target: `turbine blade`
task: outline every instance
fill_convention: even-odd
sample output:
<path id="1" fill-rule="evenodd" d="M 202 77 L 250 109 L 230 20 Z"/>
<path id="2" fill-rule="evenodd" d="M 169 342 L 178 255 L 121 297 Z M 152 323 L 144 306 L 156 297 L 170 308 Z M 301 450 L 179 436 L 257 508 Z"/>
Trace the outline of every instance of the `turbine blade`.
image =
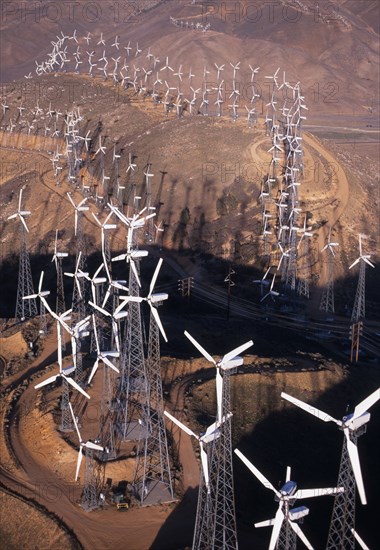
<path id="1" fill-rule="evenodd" d="M 279 507 L 276 514 L 273 528 L 269 546 L 269 550 L 275 550 L 277 543 L 282 524 L 284 519 L 284 515 L 282 511 L 282 502 L 280 502 Z"/>
<path id="2" fill-rule="evenodd" d="M 83 390 L 73 379 L 67 376 L 63 375 L 62 375 L 67 381 L 70 384 L 78 391 L 87 398 L 90 399 L 90 395 Z"/>
<path id="3" fill-rule="evenodd" d="M 81 464 L 82 458 L 82 447 L 80 444 L 78 455 L 76 471 L 75 481 L 77 481 L 79 476 L 79 472 Z"/>
<path id="4" fill-rule="evenodd" d="M 118 373 L 120 373 L 119 369 L 114 365 L 113 364 L 106 356 L 102 356 L 102 361 L 113 370 Z"/>
<path id="5" fill-rule="evenodd" d="M 366 263 L 373 268 L 375 268 L 375 266 L 371 261 L 370 263 L 369 259 L 363 256 L 362 258 L 365 263 Z"/>
<path id="6" fill-rule="evenodd" d="M 135 261 L 131 258 L 130 262 L 131 266 L 133 272 L 139 287 L 141 287 L 141 284 L 137 269 L 135 263 Z"/>
<path id="7" fill-rule="evenodd" d="M 150 306 L 151 310 L 151 312 L 165 341 L 168 342 L 167 337 L 161 321 L 159 315 L 157 308 L 150 303 L 152 302 L 148 302 Z"/>
<path id="8" fill-rule="evenodd" d="M 380 399 L 380 388 L 378 388 L 370 395 L 355 407 L 354 413 L 352 418 L 351 421 L 361 415 L 365 412 L 374 404 Z"/>
<path id="9" fill-rule="evenodd" d="M 281 497 L 281 495 L 274 487 L 269 481 L 251 462 L 237 449 L 235 449 L 234 452 L 257 478 L 266 488 L 270 489 L 279 497 Z"/>
<path id="10" fill-rule="evenodd" d="M 285 399 L 314 416 L 325 422 L 330 422 L 330 421 L 334 422 L 338 425 L 341 426 L 341 421 L 336 419 L 324 412 L 295 398 L 284 392 L 282 392 L 281 397 Z"/>
<path id="11" fill-rule="evenodd" d="M 265 527 L 269 526 L 273 526 L 275 523 L 275 518 L 267 520 L 260 522 L 254 524 L 255 528 Z"/>
<path id="12" fill-rule="evenodd" d="M 42 289 L 42 285 L 44 276 L 44 271 L 41 271 L 38 287 L 38 293 L 40 293 Z"/>
<path id="13" fill-rule="evenodd" d="M 59 374 L 50 377 L 34 386 L 35 389 L 38 389 L 55 381 L 59 376 Z"/>
<path id="14" fill-rule="evenodd" d="M 204 448 L 204 446 L 202 442 L 200 442 L 200 446 L 201 460 L 203 474 L 205 482 L 207 489 L 208 493 L 210 491 L 209 486 L 209 478 L 208 463 L 207 454 Z"/>
<path id="15" fill-rule="evenodd" d="M 166 411 L 164 411 L 164 414 L 175 424 L 189 435 L 192 436 L 196 437 L 198 440 L 198 436 L 192 432 L 192 430 L 183 424 L 173 416 L 169 413 Z"/>
<path id="16" fill-rule="evenodd" d="M 20 219 L 24 227 L 29 234 L 29 230 L 23 217 L 23 216 L 20 215 Z"/>
<path id="17" fill-rule="evenodd" d="M 90 384 L 98 368 L 98 358 L 97 358 L 94 364 L 88 380 L 88 384 Z"/>
<path id="18" fill-rule="evenodd" d="M 299 526 L 296 522 L 293 522 L 289 520 L 289 524 L 293 530 L 298 536 L 304 544 L 309 550 L 314 550 L 313 547 L 308 540 Z"/>
<path id="19" fill-rule="evenodd" d="M 344 492 L 344 488 L 340 487 L 336 488 L 335 487 L 333 488 L 327 488 L 309 489 L 305 489 L 296 491 L 294 498 L 300 499 L 317 497 L 327 495 L 336 495 L 336 494 Z"/>
<path id="20" fill-rule="evenodd" d="M 90 441 L 88 441 L 83 445 L 86 447 L 95 450 L 103 451 L 104 449 L 103 447 Z"/>
<path id="21" fill-rule="evenodd" d="M 99 344 L 97 331 L 96 324 L 96 319 L 94 313 L 92 316 L 93 326 L 93 330 L 95 338 L 97 352 L 99 356 L 100 353 L 100 349 Z"/>
<path id="22" fill-rule="evenodd" d="M 222 421 L 222 413 L 223 385 L 223 378 L 220 372 L 220 369 L 217 369 L 216 378 L 216 388 L 217 402 L 218 422 L 221 423 Z"/>
<path id="23" fill-rule="evenodd" d="M 93 302 L 89 300 L 88 302 L 91 306 L 105 315 L 111 317 L 111 314 L 107 311 L 99 306 Z"/>
<path id="24" fill-rule="evenodd" d="M 148 298 L 149 297 L 152 295 L 157 278 L 162 264 L 164 259 L 160 258 L 152 278 L 149 290 Z"/>
<path id="25" fill-rule="evenodd" d="M 234 358 L 247 349 L 253 345 L 253 341 L 251 340 L 249 341 L 226 354 L 223 358 L 221 364 L 222 365 L 226 363 L 230 360 Z"/>
<path id="26" fill-rule="evenodd" d="M 287 466 L 286 473 L 286 482 L 290 481 L 291 479 L 291 467 L 289 466 Z"/>
<path id="27" fill-rule="evenodd" d="M 358 452 L 357 446 L 351 441 L 348 428 L 344 428 L 344 433 L 346 438 L 347 448 L 355 479 L 361 502 L 364 506 L 367 504 L 364 486 L 361 470 Z"/>
<path id="28" fill-rule="evenodd" d="M 356 259 L 349 267 L 349 269 L 350 269 L 355 266 L 355 265 L 359 263 L 360 259 L 361 258 Z"/>
<path id="29" fill-rule="evenodd" d="M 78 437 L 79 442 L 80 444 L 82 440 L 80 434 L 78 425 L 73 411 L 72 405 L 69 401 L 69 406 L 71 414 L 73 421 Z"/>
<path id="30" fill-rule="evenodd" d="M 355 529 L 351 528 L 351 532 L 353 533 L 354 537 L 357 541 L 360 546 L 363 550 L 370 550 L 368 546 L 367 546 L 363 540 L 356 531 Z"/>
<path id="31" fill-rule="evenodd" d="M 207 360 L 215 365 L 216 365 L 216 362 L 212 357 L 196 340 L 186 331 L 184 331 L 185 336 L 190 340 L 193 344 L 201 353 Z"/>

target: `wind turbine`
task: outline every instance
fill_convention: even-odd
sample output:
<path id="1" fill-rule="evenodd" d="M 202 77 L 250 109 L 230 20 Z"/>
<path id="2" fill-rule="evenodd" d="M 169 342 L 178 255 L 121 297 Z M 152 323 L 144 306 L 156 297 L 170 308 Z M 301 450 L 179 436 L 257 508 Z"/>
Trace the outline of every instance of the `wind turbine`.
<path id="1" fill-rule="evenodd" d="M 79 214 L 77 213 L 89 210 L 89 206 L 83 206 L 84 204 L 87 200 L 87 198 L 82 199 L 78 204 L 78 205 L 75 204 L 69 192 L 66 193 L 71 203 L 75 210 L 75 228 L 74 232 L 75 236 L 77 235 L 78 223 L 78 218 Z"/>
<path id="2" fill-rule="evenodd" d="M 71 403 L 69 403 L 69 406 L 79 441 L 79 449 L 76 470 L 75 481 L 77 481 L 79 476 L 79 472 L 81 464 L 83 453 L 83 448 L 93 450 L 104 451 L 103 447 L 99 445 L 94 443 L 89 440 L 86 442 L 83 441 L 79 430 L 76 418 L 73 411 Z"/>
<path id="3" fill-rule="evenodd" d="M 110 361 L 109 357 L 119 357 L 120 355 L 119 351 L 101 351 L 100 348 L 97 332 L 95 315 L 92 315 L 92 320 L 95 339 L 96 345 L 97 357 L 88 380 L 88 384 L 90 384 L 97 370 L 99 365 L 99 361 L 102 361 L 104 365 L 106 365 L 116 372 L 116 373 L 120 373 L 119 369 Z"/>
<path id="4" fill-rule="evenodd" d="M 371 255 L 364 255 L 362 249 L 362 238 L 364 235 L 359 234 L 359 257 L 350 265 L 349 270 L 359 263 L 360 267 L 358 283 L 355 298 L 354 304 L 351 317 L 351 321 L 355 323 L 356 327 L 359 327 L 359 321 L 365 319 L 365 278 L 366 266 L 368 265 L 373 268 L 376 267 L 370 261 Z M 354 340 L 354 334 L 352 334 L 352 340 Z M 357 344 L 359 344 L 359 339 L 357 339 Z"/>
<path id="5" fill-rule="evenodd" d="M 275 550 L 285 520 L 286 528 L 290 527 L 302 541 L 309 550 L 313 550 L 313 547 L 308 540 L 295 520 L 300 519 L 308 514 L 309 510 L 304 506 L 296 508 L 291 508 L 296 500 L 300 499 L 316 497 L 327 495 L 335 495 L 344 491 L 344 487 L 332 488 L 304 489 L 297 489 L 297 482 L 290 480 L 291 471 L 290 467 L 287 467 L 285 483 L 278 491 L 269 481 L 237 448 L 234 452 L 264 486 L 266 488 L 271 490 L 276 494 L 275 499 L 279 504 L 275 518 L 256 523 L 255 527 L 273 526 L 273 528 L 269 546 L 269 550 Z"/>
<path id="6" fill-rule="evenodd" d="M 353 413 L 346 415 L 340 420 L 336 419 L 328 414 L 291 396 L 283 391 L 280 396 L 324 422 L 334 422 L 344 432 L 344 443 L 343 448 L 347 449 L 350 463 L 355 479 L 361 502 L 363 505 L 367 504 L 356 441 L 356 432 L 370 421 L 370 414 L 367 410 L 376 403 L 380 398 L 380 387 L 371 394 L 356 406 Z"/>
<path id="7" fill-rule="evenodd" d="M 84 278 L 88 277 L 89 274 L 87 272 L 83 272 L 79 267 L 80 265 L 82 252 L 80 250 L 78 256 L 78 257 L 74 273 L 68 272 L 63 273 L 67 276 L 74 278 L 74 281 L 77 288 L 80 299 L 82 299 L 83 298 L 82 293 L 80 282 L 79 283 L 79 278 Z"/>
<path id="8" fill-rule="evenodd" d="M 349 269 L 351 269 L 361 261 L 362 261 L 369 265 L 369 266 L 373 268 L 376 266 L 369 261 L 371 257 L 370 255 L 364 255 L 362 249 L 362 239 L 363 235 L 359 233 L 359 256 L 349 267 Z"/>
<path id="9" fill-rule="evenodd" d="M 217 420 L 221 425 L 223 417 L 230 411 L 223 410 L 223 381 L 222 370 L 223 374 L 242 365 L 244 360 L 239 354 L 241 353 L 253 345 L 253 341 L 251 340 L 239 346 L 226 354 L 215 362 L 214 358 L 185 330 L 185 335 L 201 353 L 208 361 L 215 365 L 216 369 L 216 384 L 217 406 Z"/>
<path id="10" fill-rule="evenodd" d="M 331 253 L 334 257 L 335 255 L 334 248 L 340 245 L 339 244 L 338 242 L 331 242 L 331 226 L 330 226 L 327 244 L 321 249 L 321 253 L 322 252 L 328 249 Z"/>
<path id="11" fill-rule="evenodd" d="M 277 297 L 281 294 L 278 292 L 273 290 L 274 283 L 276 275 L 274 272 L 271 284 L 268 292 L 261 298 L 260 303 L 264 301 L 268 296 L 272 296 L 272 300 L 274 300 L 273 296 L 274 297 Z"/>
<path id="12" fill-rule="evenodd" d="M 22 193 L 23 189 L 21 187 L 19 197 L 18 208 L 17 213 L 13 214 L 7 218 L 8 220 L 18 218 L 21 222 L 24 228 L 28 233 L 30 231 L 29 230 L 25 221 L 25 217 L 30 215 L 32 213 L 29 211 L 21 211 Z"/>
<path id="13" fill-rule="evenodd" d="M 218 422 L 215 422 L 208 427 L 205 432 L 199 436 L 195 434 L 192 430 L 183 424 L 168 412 L 164 410 L 164 415 L 166 416 L 175 424 L 186 433 L 191 436 L 195 437 L 198 441 L 200 446 L 201 460 L 202 469 L 201 470 L 201 477 L 203 477 L 207 489 L 207 493 L 210 494 L 211 492 L 210 481 L 210 477 L 207 452 L 205 446 L 210 443 L 216 439 L 220 436 L 220 427 Z"/>
<path id="14" fill-rule="evenodd" d="M 59 373 L 46 379 L 42 382 L 34 386 L 36 390 L 44 386 L 54 382 L 60 377 L 73 387 L 83 395 L 90 400 L 90 395 L 82 389 L 79 384 L 69 377 L 75 370 L 75 366 L 71 366 L 66 368 L 62 368 L 62 342 L 61 325 L 62 323 L 68 328 L 65 323 L 71 311 L 71 309 L 58 316 L 53 312 L 51 311 L 49 307 L 46 302 L 47 307 L 52 315 L 57 321 L 57 327 L 58 345 L 57 349 L 58 355 Z M 44 300 L 44 298 L 40 296 L 41 300 Z"/>
<path id="15" fill-rule="evenodd" d="M 107 216 L 104 222 L 102 224 L 97 216 L 93 212 L 92 214 L 96 222 L 101 229 L 101 245 L 103 261 L 105 269 L 107 273 L 108 280 L 111 281 L 111 276 L 109 270 L 109 260 L 110 262 L 109 246 L 106 232 L 113 229 L 117 228 L 116 224 L 107 223 L 112 214 L 112 210 Z"/>

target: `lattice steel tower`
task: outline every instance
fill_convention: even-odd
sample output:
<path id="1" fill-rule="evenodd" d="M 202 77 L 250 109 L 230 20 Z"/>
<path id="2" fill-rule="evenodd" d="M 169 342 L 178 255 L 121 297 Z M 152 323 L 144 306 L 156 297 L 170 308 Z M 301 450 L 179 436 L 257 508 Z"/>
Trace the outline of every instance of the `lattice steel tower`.
<path id="1" fill-rule="evenodd" d="M 231 418 L 229 414 L 231 409 L 230 394 L 230 378 L 231 374 L 235 373 L 237 369 L 229 370 L 223 372 L 223 395 L 222 402 L 223 416 L 225 420 L 220 427 L 220 437 L 213 442 L 212 447 L 211 471 L 215 473 L 215 485 L 212 485 L 215 490 L 215 494 L 213 499 L 214 505 L 214 530 L 212 540 L 212 549 L 235 550 L 238 548 L 236 524 L 233 476 L 232 448 L 231 427 Z"/>
<path id="2" fill-rule="evenodd" d="M 23 297 L 33 295 L 34 293 L 29 254 L 27 247 L 27 234 L 29 231 L 25 219 L 26 216 L 30 215 L 30 211 L 21 211 L 22 192 L 21 188 L 19 198 L 18 209 L 16 213 L 8 217 L 8 219 L 13 219 L 18 218 L 20 222 L 20 241 L 19 264 L 18 282 L 16 303 L 15 314 L 15 318 L 23 321 L 28 318 L 31 318 L 37 315 L 37 306 L 35 298 L 24 300 Z"/>
<path id="3" fill-rule="evenodd" d="M 347 448 L 347 441 L 344 437 L 337 487 L 344 487 L 344 492 L 335 496 L 333 510 L 330 525 L 326 550 L 355 550 L 355 538 L 352 529 L 355 529 L 355 513 L 356 487 L 355 478 Z M 356 432 L 352 432 L 349 437 L 356 447 L 358 437 L 367 431 L 365 425 L 360 433 Z"/>
<path id="4" fill-rule="evenodd" d="M 371 257 L 370 255 L 364 255 L 362 249 L 362 238 L 366 236 L 359 234 L 359 256 L 352 264 L 349 268 L 350 269 L 359 263 L 360 267 L 358 284 L 351 319 L 352 322 L 356 323 L 361 320 L 365 320 L 365 282 L 366 264 L 373 268 L 376 267 L 369 261 Z"/>
<path id="5" fill-rule="evenodd" d="M 210 482 L 209 487 L 210 496 L 202 495 L 200 486 L 200 495 L 201 501 L 207 512 L 212 511 L 212 520 L 203 518 L 202 506 L 199 507 L 199 518 L 197 513 L 198 531 L 204 533 L 202 526 L 205 520 L 208 524 L 207 533 L 209 548 L 225 550 L 234 550 L 238 548 L 236 525 L 233 474 L 231 425 L 231 418 L 230 375 L 236 372 L 237 367 L 243 364 L 243 358 L 237 355 L 254 344 L 250 341 L 233 350 L 216 362 L 211 355 L 185 330 L 185 334 L 206 359 L 214 364 L 216 369 L 217 424 L 219 428 L 219 436 L 210 442 L 209 461 Z M 195 546 L 203 549 L 208 546 Z"/>
<path id="6" fill-rule="evenodd" d="M 323 292 L 319 309 L 328 313 L 334 313 L 335 308 L 334 305 L 334 269 L 335 255 L 334 248 L 340 245 L 336 242 L 331 242 L 331 227 L 330 229 L 327 244 L 323 247 L 322 251 L 326 250 L 328 255 L 327 272 L 327 286 Z"/>
<path id="7" fill-rule="evenodd" d="M 140 501 L 141 505 L 172 501 L 174 497 L 170 468 L 167 440 L 163 414 L 164 409 L 163 404 L 160 352 L 160 330 L 152 313 L 150 319 L 149 338 L 148 343 L 147 370 L 149 393 L 149 435 L 142 441 L 143 445 L 139 446 L 133 484 Z"/>

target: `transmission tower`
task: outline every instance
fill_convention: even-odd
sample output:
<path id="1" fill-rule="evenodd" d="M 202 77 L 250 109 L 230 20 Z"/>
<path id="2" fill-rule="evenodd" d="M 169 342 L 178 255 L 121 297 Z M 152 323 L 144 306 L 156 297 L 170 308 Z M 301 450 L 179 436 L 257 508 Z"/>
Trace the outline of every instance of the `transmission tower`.
<path id="1" fill-rule="evenodd" d="M 196 517 L 194 533 L 193 539 L 192 550 L 208 550 L 213 548 L 212 543 L 214 535 L 214 504 L 215 504 L 212 493 L 208 488 L 203 476 L 201 476 L 199 485 Z M 209 471 L 210 471 L 210 444 L 205 445 L 205 451 L 207 454 L 207 459 Z"/>
<path id="2" fill-rule="evenodd" d="M 94 465 L 94 458 L 92 449 L 86 448 L 85 455 L 85 472 L 84 485 L 82 494 L 81 499 L 81 506 L 86 512 L 90 512 L 98 507 L 97 488 L 96 478 L 95 474 Z"/>
<path id="3" fill-rule="evenodd" d="M 149 436 L 149 393 L 144 352 L 140 302 L 130 301 L 128 305 L 128 321 L 126 327 L 123 349 L 121 355 L 121 367 L 120 396 L 121 408 L 118 420 L 118 430 L 123 440 L 139 440 Z M 138 273 L 138 262 L 130 263 L 129 278 L 129 291 L 131 297 L 139 297 L 139 286 L 132 264 Z"/>
<path id="4" fill-rule="evenodd" d="M 291 528 L 288 521 L 284 521 L 280 531 L 279 536 L 276 547 L 276 550 L 296 550 L 296 545 L 297 541 L 295 532 Z M 289 510 L 286 510 L 285 512 L 286 518 L 289 514 Z"/>
<path id="5" fill-rule="evenodd" d="M 73 424 L 69 406 L 70 399 L 69 388 L 68 382 L 63 377 L 62 382 L 61 405 L 61 419 L 60 428 L 59 428 L 61 432 L 69 432 L 73 431 Z"/>
<path id="6" fill-rule="evenodd" d="M 147 371 L 149 391 L 149 409 L 150 413 L 149 434 L 143 441 L 142 452 L 138 452 L 133 484 L 137 495 L 139 496 L 141 505 L 172 501 L 174 496 L 170 468 L 166 432 L 163 415 L 163 399 L 161 373 L 160 348 L 160 335 L 159 328 L 152 313 L 150 319 L 147 364 Z"/>
<path id="7" fill-rule="evenodd" d="M 230 375 L 236 372 L 238 366 L 243 365 L 243 358 L 237 355 L 254 344 L 251 340 L 226 354 L 216 362 L 208 352 L 186 331 L 184 332 L 187 337 L 209 362 L 213 363 L 216 368 L 217 425 L 219 434 L 207 445 L 209 462 L 209 476 L 210 482 L 208 487 L 210 495 L 203 493 L 199 488 L 199 506 L 197 513 L 196 532 L 198 537 L 207 536 L 207 546 L 203 546 L 203 542 L 194 548 L 208 548 L 228 550 L 236 550 L 238 546 L 237 539 L 234 495 L 231 426 L 231 418 Z M 206 517 L 207 527 L 203 528 L 204 513 L 212 513 L 212 519 Z"/>
<path id="8" fill-rule="evenodd" d="M 329 257 L 328 256 L 327 273 L 327 285 L 322 294 L 322 296 L 319 309 L 328 313 L 334 313 L 335 310 L 334 305 L 334 258 L 333 254 L 330 250 L 328 253 Z"/>
<path id="9" fill-rule="evenodd" d="M 355 478 L 347 448 L 347 441 L 344 437 L 337 487 L 344 487 L 344 492 L 335 496 L 332 516 L 330 525 L 326 550 L 355 550 L 355 538 L 352 530 L 355 529 L 355 505 L 356 487 Z M 350 437 L 352 442 L 356 447 L 358 437 L 367 431 L 365 425 L 361 431 L 351 432 Z"/>
<path id="10" fill-rule="evenodd" d="M 25 219 L 26 216 L 30 214 L 30 211 L 21 211 L 22 192 L 21 188 L 19 198 L 18 209 L 16 213 L 8 217 L 8 219 L 18 218 L 20 222 L 20 243 L 19 264 L 18 283 L 15 314 L 15 318 L 23 321 L 28 318 L 31 318 L 37 315 L 37 307 L 35 297 L 24 301 L 23 297 L 33 295 L 34 293 L 29 254 L 27 247 L 27 232 L 29 232 Z"/>
<path id="11" fill-rule="evenodd" d="M 222 409 L 225 420 L 220 427 L 220 437 L 212 443 L 211 460 L 211 466 L 210 470 L 215 473 L 215 484 L 211 485 L 216 490 L 213 498 L 214 506 L 214 529 L 211 548 L 225 550 L 237 550 L 238 546 L 237 537 L 235 508 L 233 474 L 231 424 L 231 418 L 229 414 L 231 409 L 230 396 L 230 377 L 236 369 L 223 371 L 223 388 Z"/>
<path id="12" fill-rule="evenodd" d="M 351 318 L 351 322 L 356 323 L 361 320 L 365 320 L 365 280 L 366 264 L 363 260 L 360 263 L 359 277 Z"/>
<path id="13" fill-rule="evenodd" d="M 302 266 L 301 268 L 302 276 L 299 278 L 297 290 L 298 295 L 303 296 L 309 299 L 309 277 L 310 273 L 309 268 L 309 243 L 307 239 L 305 239 L 303 244 L 302 253 Z"/>
<path id="14" fill-rule="evenodd" d="M 329 312 L 334 313 L 334 267 L 335 255 L 334 248 L 340 245 L 336 242 L 331 242 L 331 227 L 330 227 L 327 244 L 322 248 L 322 252 L 326 250 L 328 254 L 327 275 L 327 286 L 323 293 L 320 305 L 320 309 L 327 313 Z"/>

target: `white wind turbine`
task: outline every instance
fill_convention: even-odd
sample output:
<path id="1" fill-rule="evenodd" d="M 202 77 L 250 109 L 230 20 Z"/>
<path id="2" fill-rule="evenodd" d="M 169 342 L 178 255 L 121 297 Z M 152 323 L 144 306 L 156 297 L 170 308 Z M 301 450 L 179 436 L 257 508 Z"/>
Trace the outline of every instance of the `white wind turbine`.
<path id="1" fill-rule="evenodd" d="M 103 261 L 105 269 L 107 273 L 108 280 L 110 281 L 111 279 L 108 266 L 106 246 L 106 231 L 118 228 L 116 224 L 107 223 L 112 215 L 112 210 L 107 216 L 104 222 L 102 224 L 97 216 L 93 212 L 92 214 L 96 222 L 101 229 L 101 245 Z"/>
<path id="2" fill-rule="evenodd" d="M 100 312 L 107 317 L 111 317 L 112 325 L 112 329 L 115 340 L 116 349 L 120 354 L 120 350 L 119 329 L 118 322 L 123 318 L 127 317 L 128 313 L 127 311 L 121 311 L 120 306 L 112 313 L 109 312 L 102 307 L 98 306 L 95 302 L 89 301 L 88 303 L 95 309 Z M 137 297 L 130 297 L 129 301 L 142 301 Z"/>
<path id="3" fill-rule="evenodd" d="M 22 211 L 21 209 L 22 193 L 23 189 L 21 187 L 20 191 L 18 207 L 17 213 L 13 214 L 7 218 L 8 220 L 18 218 L 21 222 L 24 228 L 28 233 L 30 231 L 29 230 L 25 221 L 25 217 L 30 215 L 32 213 L 29 211 Z"/>
<path id="4" fill-rule="evenodd" d="M 208 462 L 208 457 L 207 452 L 205 446 L 215 440 L 220 436 L 220 426 L 218 422 L 213 423 L 207 428 L 205 433 L 199 436 L 198 436 L 189 428 L 183 424 L 168 412 L 164 411 L 165 416 L 166 416 L 175 424 L 186 433 L 191 436 L 195 437 L 198 441 L 200 446 L 201 462 L 202 465 L 201 474 L 204 480 L 207 491 L 209 494 L 211 491 L 210 482 L 210 478 Z"/>
<path id="5" fill-rule="evenodd" d="M 87 200 L 87 198 L 82 199 L 78 204 L 78 205 L 75 204 L 69 192 L 66 193 L 71 203 L 75 210 L 75 227 L 74 225 L 75 230 L 74 232 L 75 236 L 77 235 L 78 221 L 79 212 L 81 212 L 89 210 L 89 206 L 83 206 Z"/>
<path id="6" fill-rule="evenodd" d="M 369 265 L 369 266 L 373 268 L 376 266 L 369 261 L 371 257 L 370 255 L 364 255 L 362 249 L 362 239 L 363 235 L 359 234 L 359 257 L 349 266 L 349 270 L 350 269 L 356 265 L 361 261 L 362 261 Z"/>
<path id="7" fill-rule="evenodd" d="M 307 237 L 311 237 L 315 234 L 310 232 L 311 228 L 312 227 L 306 227 L 307 217 L 305 216 L 303 228 L 299 230 L 299 232 L 301 235 L 301 237 L 298 244 L 297 249 L 299 248 L 303 239 Z"/>
<path id="8" fill-rule="evenodd" d="M 46 301 L 42 295 L 43 293 L 39 294 L 41 300 L 43 301 L 46 308 L 50 313 L 57 321 L 57 330 L 58 344 L 57 351 L 58 355 L 59 373 L 48 378 L 39 384 L 35 385 L 35 389 L 38 389 L 44 386 L 54 382 L 60 377 L 64 379 L 69 384 L 87 398 L 90 399 L 89 394 L 84 391 L 69 375 L 75 371 L 75 365 L 66 368 L 62 368 L 62 341 L 61 324 L 68 328 L 65 322 L 70 317 L 68 317 L 71 312 L 71 309 L 65 312 L 58 316 L 51 310 Z"/>
<path id="9" fill-rule="evenodd" d="M 335 495 L 344 491 L 343 487 L 335 488 L 301 489 L 297 489 L 297 482 L 290 480 L 291 471 L 290 467 L 287 467 L 285 483 L 278 491 L 269 481 L 238 449 L 235 449 L 235 453 L 263 485 L 266 488 L 271 490 L 276 494 L 275 499 L 279 504 L 275 518 L 256 523 L 254 527 L 259 527 L 272 526 L 273 528 L 269 546 L 269 550 L 275 550 L 284 520 L 298 536 L 309 550 L 313 550 L 313 547 L 304 534 L 295 520 L 300 519 L 308 514 L 309 510 L 304 506 L 291 509 L 296 500 L 300 499 L 317 497 L 327 495 Z"/>
<path id="10" fill-rule="evenodd" d="M 284 257 L 288 258 L 290 257 L 290 253 L 292 249 L 292 247 L 291 247 L 286 250 L 283 248 L 280 242 L 278 242 L 278 246 L 281 252 L 281 257 L 279 263 L 277 267 L 277 271 L 279 271 L 279 270 Z M 282 226 L 282 228 L 285 228 L 285 226 Z"/>
<path id="11" fill-rule="evenodd" d="M 127 303 L 131 301 L 139 302 L 146 301 L 150 307 L 151 312 L 160 331 L 165 341 L 168 342 L 167 337 L 158 313 L 156 305 L 168 299 L 168 293 L 153 293 L 154 288 L 162 263 L 164 259 L 160 258 L 153 275 L 150 285 L 148 295 L 144 297 L 120 296 L 121 303 L 120 304 L 115 311 L 116 314 L 120 312 Z"/>
<path id="12" fill-rule="evenodd" d="M 79 449 L 76 470 L 75 481 L 77 481 L 79 476 L 79 472 L 82 460 L 83 454 L 83 448 L 93 450 L 104 451 L 103 447 L 90 441 L 84 442 L 82 439 L 78 426 L 76 418 L 73 411 L 71 403 L 69 403 L 69 406 L 79 441 Z"/>
<path id="13" fill-rule="evenodd" d="M 369 422 L 370 416 L 368 409 L 376 403 L 380 398 L 380 388 L 378 388 L 355 407 L 354 412 L 345 416 L 340 420 L 336 419 L 328 414 L 289 395 L 284 392 L 281 393 L 281 397 L 292 403 L 312 415 L 324 422 L 334 422 L 344 434 L 344 444 L 346 445 L 350 461 L 355 478 L 357 487 L 361 501 L 363 505 L 367 504 L 360 464 L 357 446 L 352 440 L 352 436 L 363 426 Z"/>
<path id="14" fill-rule="evenodd" d="M 269 285 L 269 281 L 266 278 L 272 266 L 269 266 L 266 271 L 263 277 L 260 279 L 253 280 L 253 283 L 260 284 L 261 292 L 261 296 L 263 296 L 263 287 Z"/>
<path id="15" fill-rule="evenodd" d="M 129 153 L 129 157 L 128 166 L 126 172 L 128 173 L 131 169 L 134 172 L 136 168 L 137 165 L 132 162 L 132 157 L 131 153 Z"/>
<path id="16" fill-rule="evenodd" d="M 327 244 L 321 249 L 321 253 L 322 252 L 328 249 L 333 256 L 335 256 L 334 248 L 340 245 L 339 244 L 338 242 L 331 242 L 331 230 L 332 228 L 330 227 Z"/>
<path id="17" fill-rule="evenodd" d="M 109 357 L 119 357 L 120 355 L 119 351 L 101 351 L 98 338 L 96 326 L 96 322 L 95 315 L 92 315 L 92 321 L 95 339 L 96 344 L 97 356 L 96 360 L 94 364 L 88 380 L 88 384 L 90 384 L 97 370 L 99 365 L 99 361 L 102 361 L 104 365 L 108 366 L 117 373 L 120 373 L 119 369 L 110 361 Z"/>
<path id="18" fill-rule="evenodd" d="M 251 340 L 229 352 L 216 361 L 186 330 L 185 335 L 209 362 L 215 365 L 216 369 L 216 384 L 217 406 L 217 420 L 221 425 L 223 418 L 223 413 L 227 413 L 230 411 L 223 411 L 223 377 L 221 371 L 225 372 L 243 365 L 244 359 L 239 354 L 241 353 L 253 345 L 253 341 Z"/>
<path id="19" fill-rule="evenodd" d="M 63 273 L 67 276 L 74 278 L 74 281 L 77 287 L 78 292 L 80 299 L 82 299 L 82 295 L 81 286 L 79 280 L 81 278 L 85 278 L 89 276 L 89 272 L 84 272 L 79 268 L 81 259 L 82 252 L 80 251 L 78 255 L 77 261 L 74 273 L 68 272 Z"/>
<path id="20" fill-rule="evenodd" d="M 133 232 L 138 229 L 144 226 L 145 221 L 155 216 L 155 212 L 144 217 L 141 217 L 142 212 L 143 214 L 147 208 L 145 207 L 131 218 L 127 217 L 123 214 L 114 206 L 108 203 L 109 207 L 128 228 L 127 239 L 127 252 L 111 259 L 114 261 L 126 260 L 126 262 L 130 264 L 138 284 L 141 288 L 141 283 L 135 261 L 140 258 L 148 255 L 148 251 L 142 250 L 134 249 L 134 243 Z"/>
<path id="21" fill-rule="evenodd" d="M 101 135 L 99 135 L 99 146 L 95 153 L 95 157 L 99 152 L 102 152 L 103 156 L 104 154 L 105 156 L 106 148 L 105 146 L 102 146 L 101 137 Z"/>
<path id="22" fill-rule="evenodd" d="M 274 297 L 277 297 L 281 294 L 273 289 L 274 283 L 276 277 L 276 273 L 274 273 L 273 276 L 271 284 L 268 292 L 261 298 L 260 303 L 264 301 L 268 296 L 272 296 L 272 300 L 274 300 Z"/>
<path id="23" fill-rule="evenodd" d="M 218 66 L 215 62 L 214 64 L 217 70 L 217 80 L 219 81 L 221 71 L 225 70 L 224 69 L 225 64 L 223 64 L 220 66 Z"/>

